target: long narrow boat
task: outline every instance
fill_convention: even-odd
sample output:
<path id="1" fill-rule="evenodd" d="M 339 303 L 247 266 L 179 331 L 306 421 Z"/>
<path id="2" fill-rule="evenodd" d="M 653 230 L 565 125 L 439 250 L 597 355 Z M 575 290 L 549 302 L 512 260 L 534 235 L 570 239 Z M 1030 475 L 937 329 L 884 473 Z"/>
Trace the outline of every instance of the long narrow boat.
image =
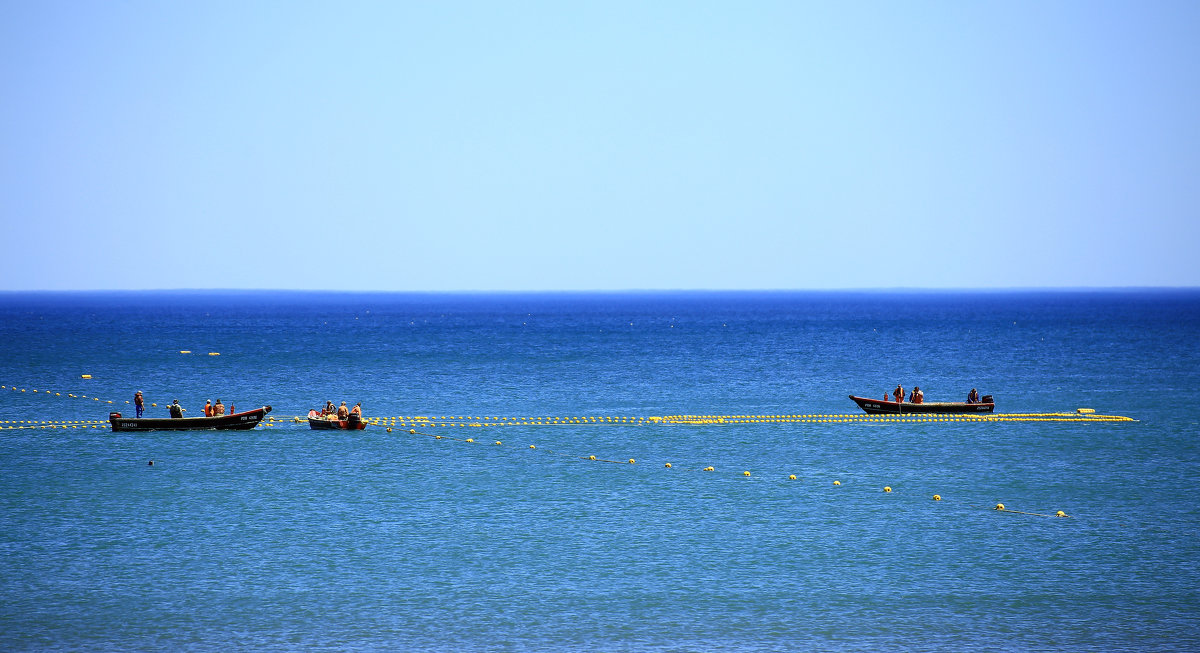
<path id="1" fill-rule="evenodd" d="M 272 409 L 270 405 L 252 410 L 214 417 L 176 418 L 146 418 L 124 417 L 118 412 L 110 413 L 110 421 L 113 431 L 205 430 L 249 430 L 258 425 Z"/>
<path id="2" fill-rule="evenodd" d="M 860 406 L 868 414 L 917 414 L 940 413 L 990 413 L 994 411 L 994 402 L 991 395 L 984 395 L 982 403 L 949 402 L 900 403 L 851 395 L 848 397 Z"/>
<path id="3" fill-rule="evenodd" d="M 311 429 L 316 430 L 362 430 L 366 428 L 366 423 L 360 419 L 354 419 L 353 414 L 350 419 L 344 420 L 330 419 L 321 417 L 315 410 L 310 410 L 308 417 L 308 421 Z"/>

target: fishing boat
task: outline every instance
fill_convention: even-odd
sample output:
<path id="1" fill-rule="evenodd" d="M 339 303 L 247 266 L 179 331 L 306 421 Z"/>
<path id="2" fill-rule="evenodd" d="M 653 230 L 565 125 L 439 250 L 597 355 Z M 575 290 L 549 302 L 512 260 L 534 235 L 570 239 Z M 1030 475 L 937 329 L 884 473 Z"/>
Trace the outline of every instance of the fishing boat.
<path id="1" fill-rule="evenodd" d="M 208 417 L 180 418 L 148 418 L 124 417 L 118 412 L 110 412 L 110 421 L 113 431 L 219 430 L 249 430 L 258 425 L 272 409 L 271 405 L 227 415 Z"/>
<path id="2" fill-rule="evenodd" d="M 308 421 L 311 429 L 316 430 L 361 430 L 365 429 L 366 425 L 357 415 L 351 414 L 347 420 L 339 420 L 332 416 L 329 418 L 323 417 L 315 410 L 310 410 L 308 417 Z"/>
<path id="3" fill-rule="evenodd" d="M 984 395 L 979 403 L 947 402 L 900 403 L 893 401 L 867 398 L 852 395 L 848 397 L 860 406 L 868 414 L 918 414 L 941 413 L 992 413 L 994 409 L 994 402 L 991 395 Z"/>

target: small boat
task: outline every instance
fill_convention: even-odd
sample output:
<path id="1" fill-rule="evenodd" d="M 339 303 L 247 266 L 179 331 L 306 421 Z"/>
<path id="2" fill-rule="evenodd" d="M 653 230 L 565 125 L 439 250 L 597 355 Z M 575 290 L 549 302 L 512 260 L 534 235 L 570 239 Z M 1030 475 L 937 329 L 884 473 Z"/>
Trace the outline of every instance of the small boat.
<path id="1" fill-rule="evenodd" d="M 360 419 L 357 415 L 351 414 L 347 420 L 339 420 L 335 418 L 327 418 L 323 417 L 315 410 L 310 410 L 308 417 L 308 421 L 311 429 L 316 430 L 364 430 L 367 424 Z"/>
<path id="2" fill-rule="evenodd" d="M 991 413 L 994 409 L 994 402 L 991 395 L 983 395 L 981 403 L 949 402 L 899 403 L 893 401 L 888 401 L 851 395 L 848 397 L 860 406 L 868 414 L 917 414 L 940 413 Z"/>
<path id="3" fill-rule="evenodd" d="M 113 431 L 205 430 L 249 430 L 258 425 L 272 409 L 271 405 L 247 411 L 225 415 L 210 417 L 178 418 L 148 418 L 124 417 L 118 412 L 110 413 L 110 421 Z"/>

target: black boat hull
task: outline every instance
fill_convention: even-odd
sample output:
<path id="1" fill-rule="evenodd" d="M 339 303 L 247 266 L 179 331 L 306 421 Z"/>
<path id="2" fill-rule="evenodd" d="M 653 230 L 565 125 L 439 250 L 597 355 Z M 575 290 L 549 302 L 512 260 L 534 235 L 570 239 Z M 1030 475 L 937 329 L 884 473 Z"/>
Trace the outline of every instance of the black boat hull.
<path id="1" fill-rule="evenodd" d="M 859 405 L 867 414 L 953 414 L 976 413 L 993 413 L 995 402 L 969 404 L 964 402 L 928 402 L 919 404 L 909 403 L 900 403 L 854 396 L 850 394 L 849 398 Z"/>
<path id="2" fill-rule="evenodd" d="M 214 417 L 179 418 L 142 418 L 124 417 L 119 413 L 110 413 L 110 421 L 113 431 L 169 431 L 192 430 L 247 430 L 255 428 L 271 410 L 271 406 L 265 406 L 260 408 L 233 414 Z"/>

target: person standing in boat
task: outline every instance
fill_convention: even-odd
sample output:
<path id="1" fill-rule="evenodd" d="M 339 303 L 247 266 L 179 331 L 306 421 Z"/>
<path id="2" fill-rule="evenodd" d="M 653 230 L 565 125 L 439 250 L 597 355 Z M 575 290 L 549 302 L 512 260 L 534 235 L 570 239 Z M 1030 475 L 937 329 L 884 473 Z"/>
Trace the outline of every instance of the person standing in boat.
<path id="1" fill-rule="evenodd" d="M 136 413 L 136 418 L 141 418 L 143 414 L 144 408 L 144 401 L 143 394 L 140 390 L 135 392 L 134 398 L 134 402 Z"/>
<path id="2" fill-rule="evenodd" d="M 223 416 L 225 413 L 225 407 L 220 398 L 218 398 L 216 403 L 213 407 L 212 416 Z"/>
<path id="3" fill-rule="evenodd" d="M 901 384 L 898 384 L 896 389 L 894 391 L 894 397 L 897 403 L 901 403 L 904 401 L 905 393 L 904 389 Z"/>
<path id="4" fill-rule="evenodd" d="M 918 386 L 914 386 L 914 388 L 910 398 L 910 402 L 915 404 L 919 404 L 923 403 L 923 393 Z"/>

